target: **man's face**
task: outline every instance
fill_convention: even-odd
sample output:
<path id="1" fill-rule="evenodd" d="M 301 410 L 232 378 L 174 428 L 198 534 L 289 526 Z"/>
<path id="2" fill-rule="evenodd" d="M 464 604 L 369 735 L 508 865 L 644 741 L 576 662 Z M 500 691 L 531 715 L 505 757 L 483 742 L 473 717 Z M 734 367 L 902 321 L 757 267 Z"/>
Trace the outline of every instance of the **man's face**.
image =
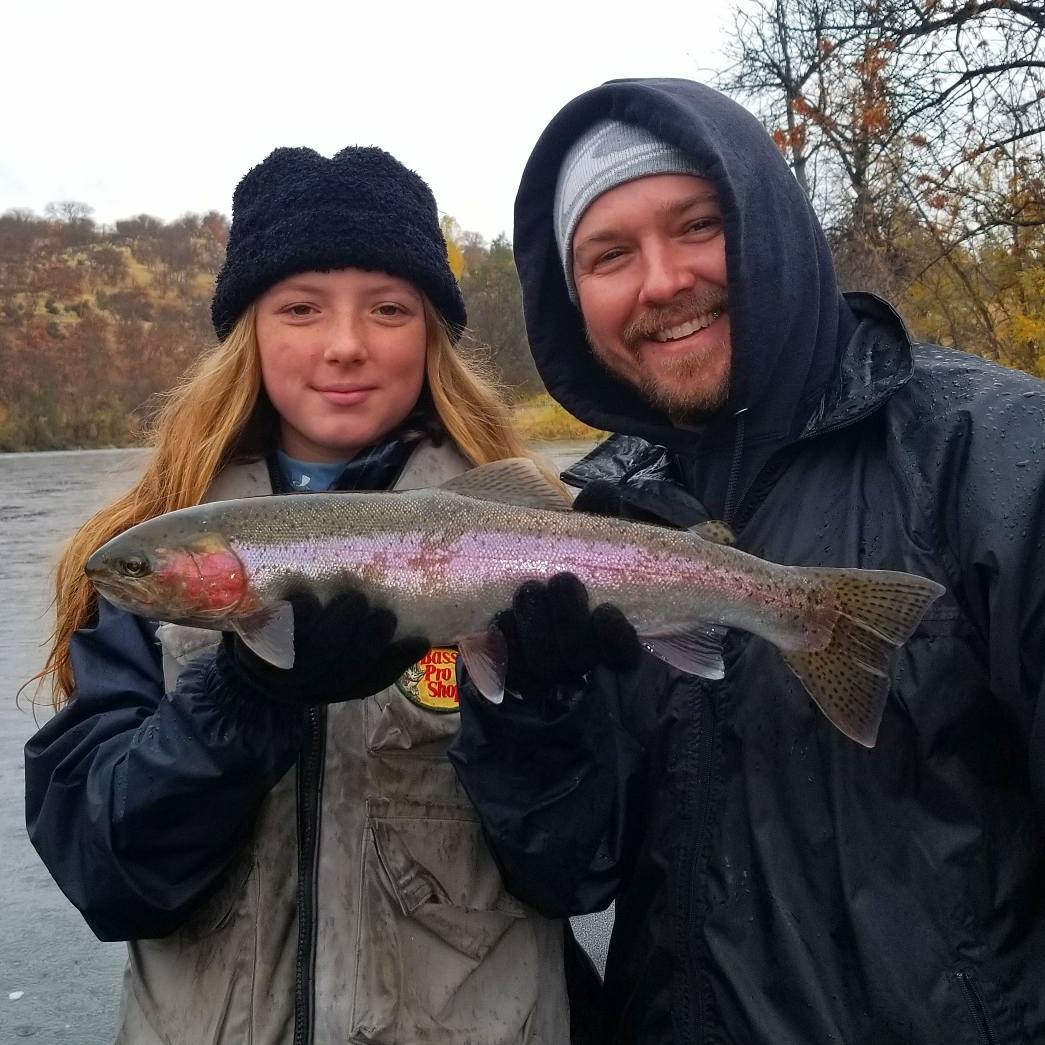
<path id="1" fill-rule="evenodd" d="M 718 410 L 728 398 L 732 354 L 728 308 L 725 245 L 719 202 L 712 182 L 691 175 L 648 175 L 610 190 L 595 200 L 581 218 L 573 239 L 573 274 L 590 343 L 597 357 L 609 370 L 639 390 L 653 404 L 671 415 L 699 421 Z"/>

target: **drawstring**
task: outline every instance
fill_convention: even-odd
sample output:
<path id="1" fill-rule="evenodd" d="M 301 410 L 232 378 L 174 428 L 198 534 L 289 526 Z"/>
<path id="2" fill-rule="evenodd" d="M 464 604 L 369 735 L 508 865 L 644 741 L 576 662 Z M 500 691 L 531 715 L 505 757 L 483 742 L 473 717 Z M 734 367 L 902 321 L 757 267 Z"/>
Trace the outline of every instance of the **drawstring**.
<path id="1" fill-rule="evenodd" d="M 732 462 L 724 504 L 723 519 L 727 524 L 731 522 L 740 470 L 744 442 L 745 416 L 748 408 L 746 407 L 736 412 L 737 423 Z"/>

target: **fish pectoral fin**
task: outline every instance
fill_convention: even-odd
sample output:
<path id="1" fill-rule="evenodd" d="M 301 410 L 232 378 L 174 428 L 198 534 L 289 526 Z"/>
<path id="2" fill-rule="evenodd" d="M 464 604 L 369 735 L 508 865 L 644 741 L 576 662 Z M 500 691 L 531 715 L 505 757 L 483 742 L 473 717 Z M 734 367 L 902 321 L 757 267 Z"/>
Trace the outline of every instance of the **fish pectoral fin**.
<path id="1" fill-rule="evenodd" d="M 704 540 L 731 547 L 736 546 L 736 537 L 731 528 L 724 522 L 720 520 L 709 520 L 689 527 L 689 531 Z"/>
<path id="2" fill-rule="evenodd" d="M 253 614 L 233 619 L 231 623 L 234 631 L 251 650 L 262 659 L 281 669 L 290 669 L 294 663 L 294 617 L 291 603 L 278 601 Z"/>
<path id="3" fill-rule="evenodd" d="M 722 657 L 722 644 L 728 629 L 718 625 L 700 622 L 671 630 L 639 635 L 640 641 L 651 654 L 681 671 L 704 678 L 717 680 L 724 677 L 724 665 Z"/>
<path id="4" fill-rule="evenodd" d="M 470 498 L 518 506 L 560 511 L 570 511 L 572 503 L 564 488 L 550 481 L 538 468 L 532 460 L 525 458 L 509 458 L 485 464 L 453 478 L 440 486 L 441 490 Z"/>
<path id="5" fill-rule="evenodd" d="M 467 671 L 469 677 L 481 694 L 491 703 L 500 704 L 504 699 L 507 662 L 507 647 L 503 636 L 499 629 L 491 627 L 487 632 L 466 636 L 458 644 L 459 652 Z"/>

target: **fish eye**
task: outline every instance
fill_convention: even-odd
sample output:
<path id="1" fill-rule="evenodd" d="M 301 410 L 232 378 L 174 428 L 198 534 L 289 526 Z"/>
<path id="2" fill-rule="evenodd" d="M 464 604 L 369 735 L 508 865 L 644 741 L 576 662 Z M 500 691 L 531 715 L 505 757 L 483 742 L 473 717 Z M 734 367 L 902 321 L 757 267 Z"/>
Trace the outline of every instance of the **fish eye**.
<path id="1" fill-rule="evenodd" d="M 140 578 L 148 575 L 151 571 L 150 565 L 147 559 L 141 556 L 128 556 L 118 561 L 117 565 L 121 573 L 129 577 L 136 578 Z"/>

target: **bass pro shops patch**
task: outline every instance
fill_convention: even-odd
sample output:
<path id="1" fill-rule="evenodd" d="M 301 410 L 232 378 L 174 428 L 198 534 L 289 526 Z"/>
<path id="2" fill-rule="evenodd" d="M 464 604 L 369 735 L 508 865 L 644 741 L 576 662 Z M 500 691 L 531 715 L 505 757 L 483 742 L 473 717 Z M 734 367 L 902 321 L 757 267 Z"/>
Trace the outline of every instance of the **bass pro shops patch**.
<path id="1" fill-rule="evenodd" d="M 411 702 L 427 710 L 439 713 L 457 712 L 459 707 L 457 683 L 456 664 L 459 653 L 455 648 L 437 647 L 432 649 L 416 664 L 405 672 L 396 683 L 397 687 Z"/>

